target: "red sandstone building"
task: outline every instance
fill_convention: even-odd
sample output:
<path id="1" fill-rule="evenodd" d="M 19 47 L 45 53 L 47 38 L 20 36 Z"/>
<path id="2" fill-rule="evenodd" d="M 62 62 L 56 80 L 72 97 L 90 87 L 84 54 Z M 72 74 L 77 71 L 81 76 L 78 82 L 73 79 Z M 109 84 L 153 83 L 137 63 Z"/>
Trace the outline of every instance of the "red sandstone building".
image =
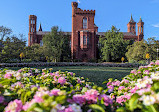
<path id="1" fill-rule="evenodd" d="M 87 60 L 92 59 L 96 59 L 97 55 L 97 48 L 99 37 L 105 35 L 105 32 L 98 32 L 98 27 L 95 25 L 94 20 L 95 14 L 95 10 L 83 10 L 79 8 L 78 7 L 78 3 L 76 2 L 72 2 L 72 32 L 64 32 L 65 34 L 70 35 L 71 40 L 71 47 L 72 59 L 79 59 L 84 61 Z M 38 44 L 42 45 L 42 37 L 49 32 L 46 32 L 42 31 L 41 23 L 37 32 L 36 27 L 37 17 L 34 15 L 30 15 L 29 18 L 29 25 L 28 42 L 28 46 L 30 46 L 35 43 L 40 43 Z M 138 32 L 136 36 L 136 24 L 131 15 L 131 18 L 128 24 L 127 25 L 128 30 L 127 32 L 123 32 L 124 38 L 125 39 L 131 40 L 132 39 L 136 41 L 139 41 L 143 39 L 144 35 L 143 30 L 144 32 L 144 23 L 140 17 L 140 19 L 138 23 L 137 22 Z"/>

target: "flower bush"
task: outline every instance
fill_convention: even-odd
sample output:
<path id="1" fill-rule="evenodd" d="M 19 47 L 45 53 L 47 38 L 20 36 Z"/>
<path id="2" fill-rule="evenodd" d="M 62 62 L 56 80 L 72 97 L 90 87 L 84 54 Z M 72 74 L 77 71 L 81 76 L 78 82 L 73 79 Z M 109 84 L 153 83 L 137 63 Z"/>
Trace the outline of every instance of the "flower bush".
<path id="1" fill-rule="evenodd" d="M 138 70 L 132 70 L 130 73 L 130 75 L 128 75 L 121 80 L 123 81 L 109 79 L 108 83 L 107 84 L 107 89 L 110 94 L 111 98 L 113 98 L 114 102 L 114 104 L 113 105 L 116 110 L 116 111 L 123 112 L 134 112 L 138 111 L 147 112 L 158 112 L 159 110 L 159 61 L 154 62 L 156 63 L 151 62 L 149 65 L 145 66 L 140 66 Z"/>
<path id="2" fill-rule="evenodd" d="M 22 68 L 22 69 L 15 71 L 11 70 L 7 70 L 5 69 L 0 71 L 0 84 L 1 90 L 0 97 L 1 111 L 10 112 L 19 112 L 23 111 L 30 112 L 39 112 L 43 111 L 60 112 L 77 112 L 88 111 L 99 110 L 104 112 L 106 110 L 110 109 L 110 104 L 112 104 L 112 100 L 109 95 L 104 94 L 106 93 L 103 89 L 103 88 L 95 86 L 95 85 L 82 77 L 76 77 L 74 73 L 70 72 L 63 72 L 59 71 L 55 72 L 52 72 L 52 69 L 45 69 L 39 70 L 35 68 Z"/>
<path id="3" fill-rule="evenodd" d="M 113 111 L 122 112 L 159 112 L 159 60 L 154 63 L 152 61 L 149 65 L 145 66 L 141 66 L 136 70 L 132 70 L 129 75 L 123 78 L 121 81 L 116 79 L 114 80 L 110 78 L 106 83 L 106 88 L 104 89 L 95 85 L 82 77 L 76 77 L 76 74 L 71 72 L 64 72 L 60 71 L 52 72 L 52 69 L 45 69 L 39 70 L 35 68 L 23 68 L 19 70 L 15 71 L 11 70 L 7 70 L 5 69 L 0 71 L 0 111 L 11 112 L 107 112 L 115 112 Z"/>

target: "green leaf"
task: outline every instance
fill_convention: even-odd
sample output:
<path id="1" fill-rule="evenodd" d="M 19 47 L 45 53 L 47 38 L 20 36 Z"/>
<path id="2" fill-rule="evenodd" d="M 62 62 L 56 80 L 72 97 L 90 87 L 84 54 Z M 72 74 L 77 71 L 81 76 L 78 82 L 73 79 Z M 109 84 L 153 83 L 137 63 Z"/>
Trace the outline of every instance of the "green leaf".
<path id="1" fill-rule="evenodd" d="M 92 104 L 88 106 L 90 107 L 88 108 L 90 108 L 95 112 L 105 112 L 105 110 L 100 106 L 96 104 Z"/>
<path id="2" fill-rule="evenodd" d="M 137 108 L 138 98 L 140 97 L 137 93 L 133 95 L 132 96 L 130 100 L 129 99 L 128 105 L 131 111 L 135 111 L 133 110 Z"/>
<path id="3" fill-rule="evenodd" d="M 125 108 L 123 107 L 121 107 L 117 109 L 116 112 L 126 112 Z"/>

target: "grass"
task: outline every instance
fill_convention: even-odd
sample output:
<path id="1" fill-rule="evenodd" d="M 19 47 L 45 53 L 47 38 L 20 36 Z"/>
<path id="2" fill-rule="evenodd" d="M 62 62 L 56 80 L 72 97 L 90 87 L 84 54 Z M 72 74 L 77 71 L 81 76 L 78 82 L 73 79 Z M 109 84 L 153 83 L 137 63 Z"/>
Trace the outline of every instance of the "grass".
<path id="1" fill-rule="evenodd" d="M 106 86 L 102 84 L 102 83 L 110 78 L 117 79 L 121 80 L 124 76 L 128 75 L 133 68 L 129 68 L 115 67 L 101 67 L 85 66 L 68 66 L 64 67 L 49 67 L 54 69 L 52 70 L 55 71 L 59 70 L 64 71 L 68 71 L 76 73 L 76 76 L 80 76 L 86 78 L 88 78 L 92 83 L 93 81 L 96 85 L 104 87 Z M 10 68 L 8 69 L 12 69 L 16 70 L 21 68 Z M 39 68 L 37 69 L 43 69 L 41 68 L 43 67 Z"/>

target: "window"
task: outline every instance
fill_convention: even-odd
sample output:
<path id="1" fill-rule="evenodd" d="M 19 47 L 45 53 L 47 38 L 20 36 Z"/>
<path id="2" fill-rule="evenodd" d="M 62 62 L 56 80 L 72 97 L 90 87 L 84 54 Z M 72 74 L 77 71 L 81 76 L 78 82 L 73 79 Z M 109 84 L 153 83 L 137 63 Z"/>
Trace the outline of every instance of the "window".
<path id="1" fill-rule="evenodd" d="M 33 20 L 33 24 L 35 24 L 35 20 Z"/>
<path id="2" fill-rule="evenodd" d="M 83 42 L 85 46 L 86 44 L 86 36 L 83 36 Z"/>
<path id="3" fill-rule="evenodd" d="M 87 37 L 87 45 L 89 45 L 89 37 Z"/>
<path id="4" fill-rule="evenodd" d="M 44 41 L 40 40 L 40 46 L 43 46 L 43 42 Z"/>
<path id="5" fill-rule="evenodd" d="M 87 29 L 87 18 L 83 18 L 83 29 Z"/>
<path id="6" fill-rule="evenodd" d="M 30 36 L 30 43 L 32 43 L 32 36 Z"/>

